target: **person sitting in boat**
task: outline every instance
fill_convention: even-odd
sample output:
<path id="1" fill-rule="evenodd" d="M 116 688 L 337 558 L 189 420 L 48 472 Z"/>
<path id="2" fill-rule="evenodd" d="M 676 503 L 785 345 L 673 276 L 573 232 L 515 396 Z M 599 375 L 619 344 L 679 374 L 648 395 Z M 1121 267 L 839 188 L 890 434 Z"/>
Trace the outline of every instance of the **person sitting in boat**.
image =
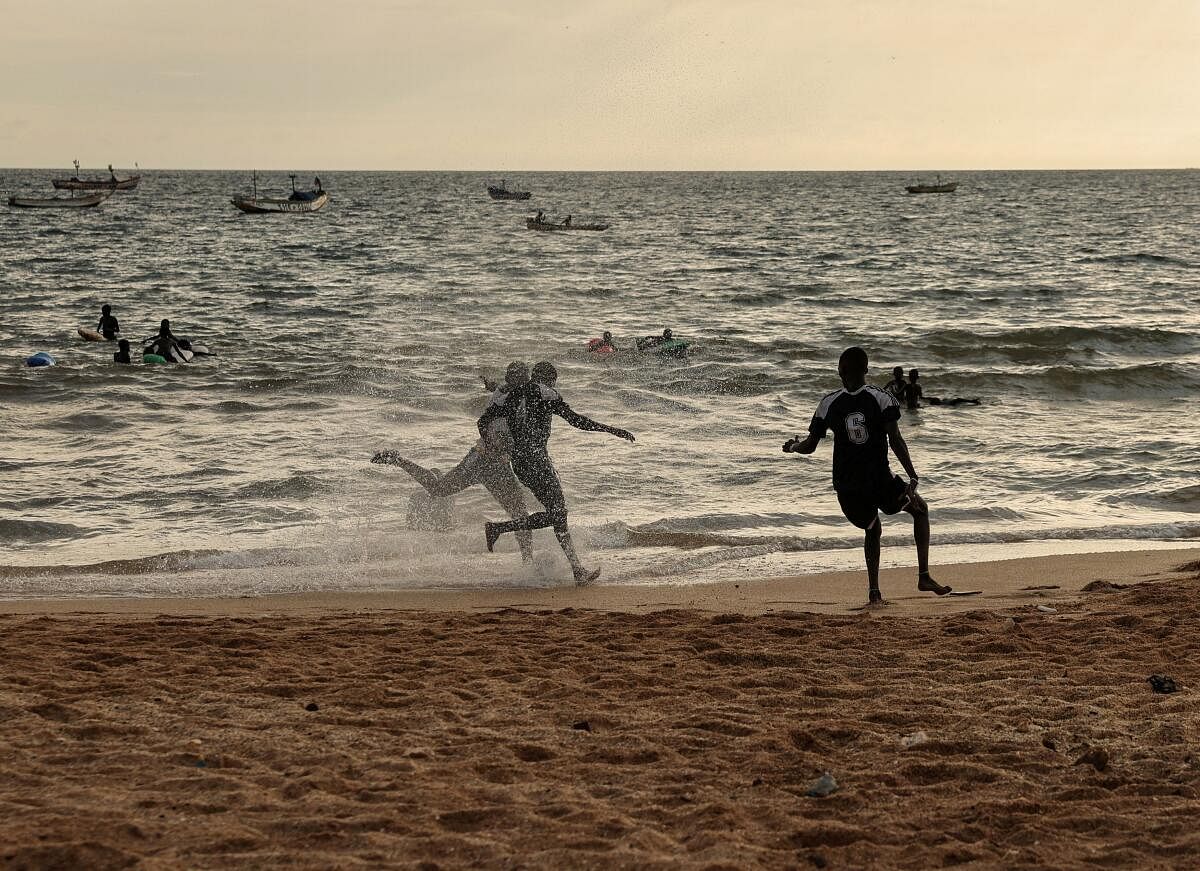
<path id="1" fill-rule="evenodd" d="M 114 353 L 113 358 L 115 363 L 124 364 L 131 364 L 129 342 L 125 338 L 118 341 L 118 351 Z"/>
<path id="2" fill-rule="evenodd" d="M 169 319 L 162 319 L 160 326 L 160 332 L 149 340 L 146 346 L 145 353 L 156 354 L 169 361 L 182 360 L 183 358 L 178 340 L 171 331 Z"/>
<path id="3" fill-rule="evenodd" d="M 611 332 L 605 330 L 600 339 L 591 339 L 588 343 L 588 350 L 591 352 L 608 353 L 616 352 L 618 350 L 614 344 Z"/>
<path id="4" fill-rule="evenodd" d="M 319 193 L 323 191 L 322 184 L 319 176 L 314 176 L 313 186 L 315 190 Z"/>
<path id="5" fill-rule="evenodd" d="M 648 350 L 659 346 L 671 340 L 673 335 L 671 328 L 665 328 L 660 336 L 648 336 L 637 340 L 636 344 L 639 350 Z"/>
<path id="6" fill-rule="evenodd" d="M 572 217 L 573 216 L 569 215 L 563 220 L 562 225 L 564 227 L 570 227 L 571 225 Z"/>
<path id="7" fill-rule="evenodd" d="M 120 331 L 120 326 L 116 317 L 111 314 L 111 306 L 108 304 L 103 304 L 101 311 L 101 316 L 98 323 L 97 332 L 101 333 L 106 340 L 114 340 Z"/>
<path id="8" fill-rule="evenodd" d="M 534 221 L 539 224 L 545 223 L 544 212 L 539 209 L 534 217 Z"/>

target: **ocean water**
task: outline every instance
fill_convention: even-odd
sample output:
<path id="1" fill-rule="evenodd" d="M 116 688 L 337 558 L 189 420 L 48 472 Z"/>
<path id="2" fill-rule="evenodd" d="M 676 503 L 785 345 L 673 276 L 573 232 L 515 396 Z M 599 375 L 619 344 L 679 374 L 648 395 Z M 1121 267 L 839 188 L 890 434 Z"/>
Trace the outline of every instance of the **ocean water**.
<path id="1" fill-rule="evenodd" d="M 486 555 L 480 523 L 504 516 L 479 487 L 457 497 L 449 531 L 410 530 L 405 521 L 416 486 L 402 471 L 366 462 L 382 446 L 446 471 L 469 449 L 485 399 L 479 375 L 499 375 L 509 359 L 554 361 L 562 393 L 576 410 L 636 433 L 635 445 L 557 423 L 552 445 L 581 545 L 609 583 L 683 582 L 858 566 L 860 535 L 842 519 L 829 483 L 831 443 L 806 458 L 781 454 L 782 441 L 805 428 L 820 396 L 837 386 L 836 360 L 843 347 L 859 343 L 871 354 L 873 383 L 884 384 L 893 365 L 920 368 L 927 395 L 980 397 L 982 405 L 905 412 L 903 428 L 931 505 L 935 553 L 964 558 L 1186 542 L 1200 539 L 1200 264 L 1195 232 L 1200 172 L 961 172 L 954 195 L 906 196 L 904 173 L 529 173 L 508 180 L 535 191 L 527 204 L 488 200 L 485 173 L 320 173 L 332 203 L 317 215 L 243 216 L 228 199 L 249 186 L 249 172 L 152 172 L 96 209 L 59 213 L 5 208 L 0 224 L 0 595 L 236 593 L 312 589 L 559 584 L 570 575 L 549 531 L 537 535 L 538 564 L 523 570 L 512 542 Z M 75 328 L 94 325 L 106 301 L 132 340 L 153 334 L 160 319 L 217 354 L 185 367 L 114 366 L 111 344 L 80 341 Z M 622 345 L 667 326 L 693 343 L 687 359 L 589 358 L 583 344 L 607 328 Z M 534 209 L 612 222 L 605 233 L 530 233 L 522 219 Z M 46 189 L 53 170 L 2 170 L 3 193 Z M 904 517 L 884 522 L 890 562 L 912 561 Z M 43 349 L 59 359 L 55 368 L 28 369 L 22 360 Z M 260 189 L 288 185 L 279 173 L 260 176 Z"/>

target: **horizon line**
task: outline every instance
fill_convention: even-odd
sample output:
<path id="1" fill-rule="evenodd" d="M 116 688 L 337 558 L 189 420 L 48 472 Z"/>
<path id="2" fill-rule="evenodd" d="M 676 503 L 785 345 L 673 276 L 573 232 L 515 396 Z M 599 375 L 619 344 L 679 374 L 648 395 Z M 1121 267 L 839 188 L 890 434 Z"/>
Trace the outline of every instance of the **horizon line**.
<path id="1" fill-rule="evenodd" d="M 1200 166 L 1133 166 L 1129 167 L 1038 167 L 970 168 L 947 169 L 924 168 L 826 169 L 723 169 L 717 168 L 695 169 L 525 169 L 427 168 L 419 169 L 339 168 L 329 167 L 303 171 L 361 173 L 383 172 L 398 173 L 488 173 L 497 175 L 531 173 L 569 173 L 686 174 L 813 173 L 984 173 L 1007 172 L 1179 172 L 1200 170 Z M 299 172 L 293 167 L 126 167 L 113 164 L 114 168 L 130 172 Z M 6 166 L 0 170 L 65 172 L 72 170 L 54 166 Z M 81 167 L 81 171 L 107 171 L 108 164 L 95 167 Z"/>

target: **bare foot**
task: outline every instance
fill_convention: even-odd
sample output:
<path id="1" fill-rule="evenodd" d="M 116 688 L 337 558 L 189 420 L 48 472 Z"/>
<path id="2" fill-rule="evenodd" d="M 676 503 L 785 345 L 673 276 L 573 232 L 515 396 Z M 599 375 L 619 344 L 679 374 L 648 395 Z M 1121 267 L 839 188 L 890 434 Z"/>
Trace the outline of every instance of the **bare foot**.
<path id="1" fill-rule="evenodd" d="M 952 592 L 952 587 L 940 584 L 933 579 L 927 572 L 919 576 L 918 586 L 918 590 L 923 591 L 932 592 L 939 596 L 943 596 Z"/>
<path id="2" fill-rule="evenodd" d="M 586 586 L 592 584 L 599 576 L 602 571 L 598 568 L 593 570 L 589 570 L 582 567 L 574 572 L 575 581 L 577 586 Z"/>

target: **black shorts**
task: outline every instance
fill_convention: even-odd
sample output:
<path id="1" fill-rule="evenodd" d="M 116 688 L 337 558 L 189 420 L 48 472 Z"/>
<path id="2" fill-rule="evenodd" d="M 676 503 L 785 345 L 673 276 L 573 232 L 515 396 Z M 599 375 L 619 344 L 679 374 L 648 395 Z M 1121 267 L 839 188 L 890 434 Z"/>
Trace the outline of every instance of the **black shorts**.
<path id="1" fill-rule="evenodd" d="M 890 478 L 881 478 L 876 484 L 861 488 L 837 489 L 837 496 L 844 515 L 852 524 L 864 530 L 869 529 L 875 522 L 879 512 L 890 515 L 901 511 L 908 503 L 906 482 L 898 476 L 894 475 Z"/>

